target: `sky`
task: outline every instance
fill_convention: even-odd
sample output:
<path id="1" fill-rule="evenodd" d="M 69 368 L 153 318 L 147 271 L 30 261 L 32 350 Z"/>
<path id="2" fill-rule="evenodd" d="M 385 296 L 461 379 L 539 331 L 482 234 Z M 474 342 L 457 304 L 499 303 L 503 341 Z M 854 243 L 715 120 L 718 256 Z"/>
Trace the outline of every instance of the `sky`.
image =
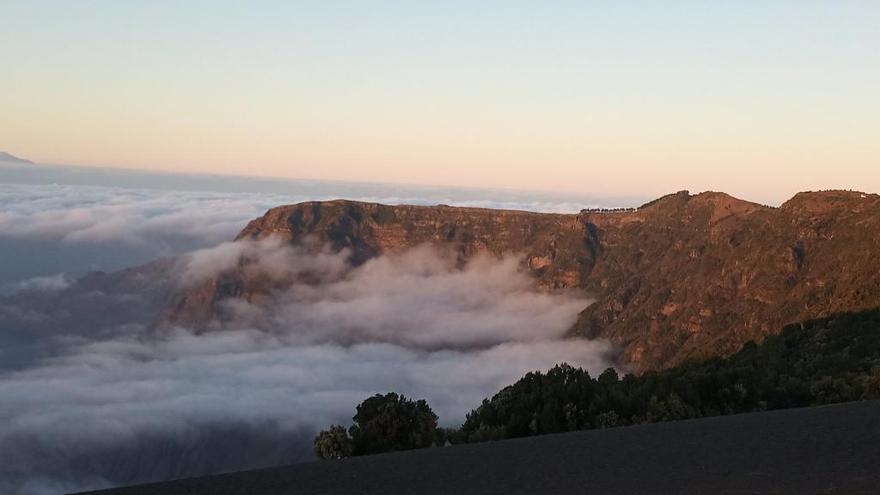
<path id="1" fill-rule="evenodd" d="M 777 204 L 798 191 L 841 187 L 880 192 L 880 62 L 880 3 L 874 1 L 612 2 L 561 1 L 549 3 L 513 1 L 238 2 L 225 0 L 208 2 L 28 1 L 4 0 L 0 5 L 4 26 L 0 34 L 0 149 L 39 162 L 206 173 L 546 190 L 609 195 L 654 196 L 682 189 L 727 191 L 743 198 Z"/>

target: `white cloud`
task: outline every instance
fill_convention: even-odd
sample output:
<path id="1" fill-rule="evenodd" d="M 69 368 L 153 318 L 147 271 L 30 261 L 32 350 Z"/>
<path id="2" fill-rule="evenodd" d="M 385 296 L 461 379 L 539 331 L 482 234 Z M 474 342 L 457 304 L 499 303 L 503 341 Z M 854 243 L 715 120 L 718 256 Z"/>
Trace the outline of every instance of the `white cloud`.
<path id="1" fill-rule="evenodd" d="M 337 197 L 339 184 L 291 184 L 291 193 L 192 192 L 96 186 L 0 184 L 0 245 L 6 265 L 0 264 L 0 284 L 34 291 L 34 308 L 23 298 L 0 300 L 0 339 L 32 339 L 34 362 L 24 358 L 0 374 L 0 490 L 19 494 L 50 493 L 161 476 L 136 470 L 130 464 L 150 452 L 146 438 L 155 438 L 164 449 L 172 438 L 183 451 L 213 454 L 207 446 L 216 425 L 247 425 L 233 430 L 244 436 L 275 438 L 267 432 L 295 432 L 307 444 L 313 431 L 332 422 L 347 422 L 357 402 L 374 393 L 396 391 L 428 400 L 446 424 L 455 424 L 483 398 L 530 370 L 545 369 L 563 360 L 598 372 L 606 366 L 607 343 L 563 339 L 563 334 L 587 303 L 583 295 L 537 293 L 515 259 L 475 258 L 462 270 L 451 256 L 424 248 L 374 259 L 355 269 L 348 264 L 348 254 L 295 249 L 277 241 L 227 243 L 248 221 L 276 205 Z M 114 269 L 191 251 L 174 270 L 180 284 L 194 284 L 226 271 L 241 269 L 271 278 L 280 289 L 260 305 L 238 298 L 221 304 L 229 318 L 219 326 L 225 330 L 198 335 L 182 328 L 155 335 L 146 325 L 158 316 L 142 314 L 153 296 L 88 292 L 61 301 L 70 277 L 95 269 Z M 495 199 L 486 191 L 401 190 L 398 186 L 345 185 L 347 198 L 387 203 L 442 204 L 576 213 L 583 205 L 509 193 Z M 259 462 L 280 462 L 287 459 L 270 452 Z M 13 321 L 47 328 L 33 334 Z M 110 470 L 101 454 L 109 452 L 114 468 Z M 174 471 L 174 475 L 199 474 L 192 471 Z"/>
<path id="2" fill-rule="evenodd" d="M 274 206 L 312 200 L 336 199 L 336 195 L 323 190 L 285 194 L 152 190 L 97 186 L 0 184 L 0 236 L 59 241 L 72 245 L 83 244 L 119 243 L 133 245 L 153 243 L 171 237 L 198 239 L 209 245 L 231 239 L 247 222 Z M 535 211 L 575 213 L 585 205 L 568 202 L 558 203 L 535 200 L 525 195 L 521 201 L 437 196 L 429 199 L 411 196 L 365 194 L 346 198 L 392 204 L 445 204 L 493 208 L 525 209 Z"/>
<path id="3" fill-rule="evenodd" d="M 581 295 L 538 293 L 516 259 L 477 258 L 461 268 L 453 257 L 426 247 L 374 259 L 358 267 L 349 266 L 347 253 L 310 253 L 272 241 L 227 244 L 194 253 L 183 261 L 182 280 L 192 282 L 229 270 L 255 270 L 288 280 L 288 287 L 263 305 L 229 301 L 235 308 L 223 329 L 198 335 L 179 327 L 157 335 L 132 331 L 98 340 L 75 339 L 54 357 L 0 377 L 0 395 L 5 399 L 0 414 L 0 465 L 13 466 L 12 475 L 53 485 L 86 486 L 105 475 L 99 469 L 75 470 L 71 466 L 44 468 L 42 458 L 87 459 L 93 454 L 140 444 L 148 437 L 184 438 L 188 432 L 202 431 L 201 442 L 213 424 L 240 424 L 258 430 L 270 424 L 284 432 L 306 432 L 306 445 L 314 431 L 331 423 L 348 421 L 356 404 L 372 394 L 393 391 L 428 400 L 445 425 L 456 425 L 483 399 L 531 370 L 545 369 L 563 361 L 598 372 L 607 367 L 609 346 L 601 341 L 567 340 L 563 336 L 587 302 Z"/>
<path id="4" fill-rule="evenodd" d="M 248 220 L 262 214 L 266 209 L 286 201 L 287 197 L 276 195 L 144 190 L 94 186 L 30 185 L 0 185 L 0 236 L 56 241 L 71 245 L 106 244 L 137 245 L 170 243 L 174 238 L 197 240 L 207 245 L 230 239 Z"/>
<path id="5" fill-rule="evenodd" d="M 36 277 L 19 282 L 16 286 L 16 290 L 33 291 L 56 291 L 68 288 L 71 284 L 71 282 L 64 273 L 54 274 L 56 275 Z"/>
<path id="6" fill-rule="evenodd" d="M 337 199 L 341 192 L 348 199 L 394 204 L 440 204 L 572 213 L 592 204 L 580 203 L 568 197 L 556 202 L 538 194 L 501 191 L 465 190 L 322 182 L 279 182 L 271 184 L 273 192 L 217 192 L 54 184 L 0 184 L 0 251 L 6 255 L 8 266 L 0 265 L 0 289 L 29 278 L 51 275 L 63 271 L 74 277 L 95 270 L 114 270 L 144 263 L 157 258 L 171 256 L 231 240 L 250 220 L 261 215 L 271 207 L 311 200 Z M 189 185 L 196 186 L 199 182 L 189 177 Z M 155 178 L 147 174 L 142 183 Z M 247 181 L 239 181 L 246 191 Z"/>

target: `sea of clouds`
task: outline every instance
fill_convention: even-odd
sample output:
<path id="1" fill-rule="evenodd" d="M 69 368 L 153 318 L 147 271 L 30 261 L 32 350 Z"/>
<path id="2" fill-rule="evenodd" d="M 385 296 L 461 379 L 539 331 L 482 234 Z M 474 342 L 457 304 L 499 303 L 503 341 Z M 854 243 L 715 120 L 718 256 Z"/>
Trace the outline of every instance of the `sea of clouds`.
<path id="1" fill-rule="evenodd" d="M 7 290 L 14 292 L 0 302 L 0 359 L 19 357 L 14 366 L 0 367 L 0 492 L 15 494 L 54 493 L 310 460 L 314 432 L 332 423 L 349 424 L 355 405 L 372 394 L 392 391 L 427 400 L 447 426 L 458 425 L 480 401 L 528 372 L 566 362 L 599 372 L 609 365 L 609 346 L 603 342 L 565 339 L 564 334 L 589 301 L 580 293 L 537 293 L 517 258 L 475 258 L 462 267 L 449 253 L 427 247 L 380 257 L 353 267 L 346 252 L 308 251 L 270 239 L 259 242 L 228 242 L 247 220 L 278 204 L 311 198 L 263 193 L 193 192 L 65 185 L 0 185 L 0 240 L 52 249 L 82 251 L 81 259 L 109 269 L 163 256 L 176 256 L 168 265 L 170 277 L 155 286 L 178 291 L 233 270 L 247 270 L 274 279 L 280 289 L 261 301 L 228 300 L 220 305 L 217 319 L 201 334 L 181 325 L 155 329 L 155 316 L 131 308 L 148 306 L 142 288 L 109 294 L 75 281 L 76 275 L 93 266 L 71 265 L 55 271 L 21 253 L 20 263 L 35 265 L 30 272 L 3 267 L 7 274 L 28 272 L 26 278 L 7 276 Z M 99 253 L 121 251 L 133 253 L 102 265 Z M 42 322 L 41 332 L 17 332 L 28 321 Z M 16 339 L 2 340 L 3 333 L 16 334 Z"/>
<path id="2" fill-rule="evenodd" d="M 155 188 L 146 188 L 56 183 L 2 183 L 4 169 L 0 168 L 0 250 L 4 255 L 0 265 L 0 294 L 8 293 L 28 285 L 47 282 L 46 276 L 69 280 L 93 270 L 115 270 L 144 263 L 160 257 L 172 256 L 232 239 L 248 221 L 261 215 L 271 207 L 311 200 L 350 199 L 390 204 L 451 205 L 565 213 L 574 213 L 585 207 L 595 206 L 595 201 L 563 197 L 557 201 L 542 195 L 497 191 L 411 188 L 370 184 L 307 182 L 257 183 L 262 187 L 248 187 L 248 181 L 242 181 L 242 191 L 176 190 L 172 179 L 165 179 Z M 235 179 L 216 179 L 216 189 L 230 188 Z M 60 179 L 54 176 L 36 179 Z"/>

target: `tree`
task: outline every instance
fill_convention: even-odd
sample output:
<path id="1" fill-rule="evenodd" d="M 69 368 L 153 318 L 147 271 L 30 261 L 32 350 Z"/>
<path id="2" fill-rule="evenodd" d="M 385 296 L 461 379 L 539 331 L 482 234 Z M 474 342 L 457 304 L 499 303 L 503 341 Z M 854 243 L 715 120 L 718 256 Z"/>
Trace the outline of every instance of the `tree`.
<path id="1" fill-rule="evenodd" d="M 621 420 L 618 414 L 613 410 L 609 411 L 604 411 L 600 413 L 596 416 L 595 425 L 596 428 L 610 428 L 615 427 L 620 425 Z"/>
<path id="2" fill-rule="evenodd" d="M 352 440 L 344 427 L 340 425 L 333 425 L 329 429 L 321 431 L 314 440 L 314 453 L 321 459 L 339 459 L 352 456 L 353 447 Z"/>
<path id="3" fill-rule="evenodd" d="M 561 364 L 546 372 L 530 372 L 513 384 L 504 388 L 467 415 L 455 441 L 473 442 L 592 428 L 597 428 L 824 404 L 863 399 L 880 399 L 880 308 L 856 313 L 845 313 L 787 326 L 778 334 L 769 336 L 760 343 L 748 343 L 738 352 L 729 356 L 695 360 L 664 370 L 620 377 L 614 369 L 609 369 L 594 379 L 584 370 Z"/>
<path id="4" fill-rule="evenodd" d="M 647 418 L 647 422 L 660 422 L 673 421 L 690 418 L 692 415 L 687 405 L 677 394 L 671 393 L 664 399 L 660 399 L 656 396 L 652 396 L 648 405 Z"/>
<path id="5" fill-rule="evenodd" d="M 862 399 L 880 399 L 880 366 L 873 368 L 870 373 L 864 379 Z"/>
<path id="6" fill-rule="evenodd" d="M 438 418 L 424 400 L 414 401 L 392 392 L 384 395 L 378 394 L 365 400 L 358 406 L 354 418 L 354 424 L 349 430 L 352 439 L 354 455 L 362 455 L 420 448 L 433 446 L 442 435 L 437 427 Z"/>

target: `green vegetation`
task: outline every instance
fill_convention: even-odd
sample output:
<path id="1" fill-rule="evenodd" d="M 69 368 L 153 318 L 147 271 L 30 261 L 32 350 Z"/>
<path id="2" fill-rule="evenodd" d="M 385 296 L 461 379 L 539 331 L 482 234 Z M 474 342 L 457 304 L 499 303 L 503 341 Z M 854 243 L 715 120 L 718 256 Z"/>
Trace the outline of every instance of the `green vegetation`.
<path id="1" fill-rule="evenodd" d="M 320 433 L 315 442 L 316 455 L 326 459 L 439 445 L 447 441 L 454 443 L 475 442 L 561 432 L 835 403 L 866 399 L 880 399 L 880 314 L 879 310 L 849 313 L 786 327 L 779 335 L 769 336 L 760 344 L 750 343 L 730 357 L 691 362 L 668 370 L 621 377 L 611 368 L 594 378 L 582 369 L 561 363 L 545 373 L 532 371 L 512 385 L 506 387 L 468 414 L 461 428 L 442 431 L 437 428 L 437 418 L 424 401 L 415 402 L 393 393 L 371 397 L 359 405 L 348 435 L 340 425 Z"/>
<path id="2" fill-rule="evenodd" d="M 335 425 L 319 433 L 314 442 L 315 453 L 320 459 L 337 459 L 357 455 L 363 455 L 428 447 L 436 444 L 441 440 L 442 434 L 437 426 L 438 418 L 424 400 L 413 401 L 395 393 L 389 393 L 385 395 L 376 395 L 365 400 L 357 406 L 353 424 L 347 431 L 341 425 Z"/>
<path id="3" fill-rule="evenodd" d="M 329 428 L 320 432 L 314 440 L 314 452 L 318 458 L 327 460 L 344 458 L 352 456 L 353 447 L 351 438 L 345 428 L 340 425 L 334 425 Z"/>
<path id="4" fill-rule="evenodd" d="M 880 310 L 846 314 L 787 327 L 778 335 L 768 337 L 760 344 L 749 343 L 739 352 L 729 357 L 689 363 L 667 370 L 620 378 L 611 368 L 594 379 L 586 371 L 563 364 L 555 367 L 546 373 L 534 372 L 502 390 L 469 414 L 459 433 L 455 437 L 457 441 L 468 442 L 719 415 L 825 404 L 880 397 Z"/>

